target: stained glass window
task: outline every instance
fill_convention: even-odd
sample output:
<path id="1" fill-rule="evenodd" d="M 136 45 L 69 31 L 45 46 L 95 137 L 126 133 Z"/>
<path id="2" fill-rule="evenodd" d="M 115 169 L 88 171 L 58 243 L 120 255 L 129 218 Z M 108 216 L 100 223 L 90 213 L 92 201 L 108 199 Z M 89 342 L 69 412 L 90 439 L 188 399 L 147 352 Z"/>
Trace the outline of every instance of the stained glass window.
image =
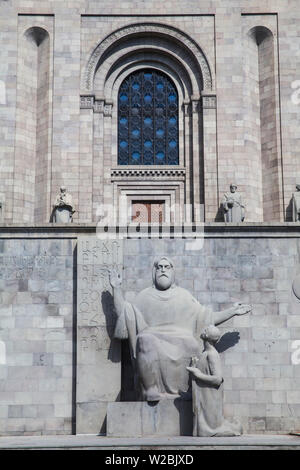
<path id="1" fill-rule="evenodd" d="M 168 76 L 163 73 L 150 69 L 136 71 L 128 76 L 121 84 L 118 97 L 118 165 L 179 165 L 178 135 L 178 95 L 175 86 Z"/>

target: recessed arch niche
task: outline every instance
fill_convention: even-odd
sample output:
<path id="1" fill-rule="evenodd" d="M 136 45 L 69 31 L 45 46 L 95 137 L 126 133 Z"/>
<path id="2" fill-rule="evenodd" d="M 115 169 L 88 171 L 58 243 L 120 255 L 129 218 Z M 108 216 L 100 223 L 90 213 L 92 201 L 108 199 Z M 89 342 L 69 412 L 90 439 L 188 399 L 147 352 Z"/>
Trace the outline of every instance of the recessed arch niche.
<path id="1" fill-rule="evenodd" d="M 118 215 L 118 202 L 121 190 L 126 186 L 138 194 L 141 189 L 145 192 L 147 187 L 152 189 L 159 185 L 163 192 L 173 190 L 175 203 L 180 209 L 177 213 L 176 220 L 203 220 L 204 216 L 203 206 L 206 202 L 205 179 L 213 180 L 212 172 L 217 182 L 216 145 L 216 135 L 211 133 L 211 127 L 215 128 L 216 102 L 214 88 L 214 74 L 206 56 L 199 46 L 184 33 L 174 28 L 162 24 L 146 23 L 128 26 L 114 32 L 93 48 L 82 72 L 81 85 L 81 100 L 82 122 L 82 142 L 87 140 L 87 120 L 89 120 L 93 135 L 89 140 L 92 154 L 92 163 L 93 173 L 90 177 L 93 182 L 93 213 L 85 216 L 94 219 L 99 205 L 104 204 L 113 206 Z M 133 72 L 147 68 L 166 74 L 174 83 L 178 94 L 179 122 L 179 172 L 168 175 L 161 164 L 162 173 L 151 178 L 144 167 L 139 168 L 139 175 L 129 167 L 126 174 L 119 172 L 118 163 L 117 132 L 117 104 L 119 88 L 123 80 Z M 217 190 L 211 186 L 206 220 L 213 220 L 217 211 Z M 207 147 L 207 160 L 204 155 L 206 141 Z M 210 162 L 207 169 L 205 161 Z"/>
<path id="2" fill-rule="evenodd" d="M 14 188 L 14 205 L 13 222 L 45 222 L 49 220 L 50 210 L 51 152 L 52 110 L 52 87 L 53 67 L 51 59 L 52 51 L 52 40 L 49 33 L 44 27 L 36 25 L 28 28 L 20 34 L 19 41 L 17 83 L 16 137 Z"/>

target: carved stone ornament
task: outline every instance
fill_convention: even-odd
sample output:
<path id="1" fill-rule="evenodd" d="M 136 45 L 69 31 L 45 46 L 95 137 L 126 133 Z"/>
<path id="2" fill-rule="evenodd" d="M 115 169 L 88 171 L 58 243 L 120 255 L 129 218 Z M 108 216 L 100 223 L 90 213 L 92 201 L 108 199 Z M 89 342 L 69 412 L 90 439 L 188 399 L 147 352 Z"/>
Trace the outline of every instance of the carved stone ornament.
<path id="1" fill-rule="evenodd" d="M 162 34 L 171 36 L 172 40 L 176 39 L 187 47 L 192 52 L 199 64 L 202 73 L 204 89 L 211 90 L 213 86 L 211 72 L 207 59 L 196 42 L 190 38 L 184 33 L 173 27 L 165 25 L 153 23 L 144 23 L 124 27 L 111 34 L 107 37 L 95 48 L 90 57 L 83 74 L 81 86 L 82 90 L 87 90 L 91 91 L 93 86 L 93 81 L 97 65 L 102 56 L 114 42 L 136 33 L 143 33 L 147 32 L 151 34 Z"/>
<path id="2" fill-rule="evenodd" d="M 162 168 L 149 168 L 145 169 L 139 168 L 120 168 L 116 169 L 111 169 L 111 178 L 114 179 L 118 179 L 118 178 L 122 179 L 126 178 L 130 179 L 132 178 L 145 179 L 149 178 L 150 179 L 166 179 L 185 180 L 185 176 L 186 172 L 184 168 L 166 168 L 168 169 Z"/>
<path id="3" fill-rule="evenodd" d="M 203 96 L 202 99 L 202 105 L 203 109 L 215 109 L 216 107 L 216 96 Z"/>
<path id="4" fill-rule="evenodd" d="M 83 109 L 93 109 L 94 101 L 94 96 L 90 95 L 91 96 L 86 96 L 82 95 L 84 96 L 80 96 L 80 108 Z"/>
<path id="5" fill-rule="evenodd" d="M 104 100 L 97 100 L 96 98 L 94 105 L 94 112 L 97 113 L 104 113 Z"/>
<path id="6" fill-rule="evenodd" d="M 94 95 L 82 95 L 80 98 L 80 108 L 83 109 L 92 109 L 96 113 L 103 113 L 105 117 L 106 116 L 111 116 L 112 114 L 112 109 L 113 103 L 109 101 L 105 101 L 104 99 L 95 99 Z"/>

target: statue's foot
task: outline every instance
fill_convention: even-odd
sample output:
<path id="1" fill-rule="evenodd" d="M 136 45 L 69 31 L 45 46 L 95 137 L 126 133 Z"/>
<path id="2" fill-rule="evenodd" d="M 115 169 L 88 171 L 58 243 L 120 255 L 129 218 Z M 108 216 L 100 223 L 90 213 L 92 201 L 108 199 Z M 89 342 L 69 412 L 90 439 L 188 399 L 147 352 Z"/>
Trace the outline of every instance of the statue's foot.
<path id="1" fill-rule="evenodd" d="M 154 394 L 152 395 L 147 395 L 146 400 L 148 402 L 156 402 L 160 401 L 162 397 L 161 396 L 160 394 Z"/>
<path id="2" fill-rule="evenodd" d="M 145 391 L 144 394 L 144 400 L 150 402 L 156 402 L 161 400 L 162 396 L 162 395 L 158 390 L 156 387 L 152 387 Z"/>

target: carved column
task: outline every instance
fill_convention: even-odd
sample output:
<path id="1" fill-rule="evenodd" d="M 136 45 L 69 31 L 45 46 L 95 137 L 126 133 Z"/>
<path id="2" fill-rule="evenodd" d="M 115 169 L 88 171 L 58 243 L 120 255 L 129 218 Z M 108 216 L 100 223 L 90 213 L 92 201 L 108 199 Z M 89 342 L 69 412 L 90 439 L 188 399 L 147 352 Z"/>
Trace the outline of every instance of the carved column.
<path id="1" fill-rule="evenodd" d="M 217 117 L 216 112 L 216 97 L 215 93 L 203 91 L 202 94 L 203 129 L 204 168 L 205 210 L 205 221 L 214 221 L 218 212 L 219 205 L 218 196 L 218 172 L 217 149 L 217 130 L 216 121 Z"/>
<path id="2" fill-rule="evenodd" d="M 98 98 L 91 94 L 81 94 L 80 143 L 80 151 L 81 155 L 80 164 L 79 213 L 81 222 L 91 222 L 96 220 L 97 208 L 103 204 L 112 204 L 112 190 L 110 182 L 111 154 L 111 142 L 112 138 L 111 131 L 112 102 L 108 101 L 103 98 Z"/>
<path id="3" fill-rule="evenodd" d="M 184 139 L 185 137 L 184 146 L 184 151 L 185 159 L 184 163 L 186 171 L 185 192 L 185 204 L 186 202 L 184 218 L 186 222 L 191 222 L 192 218 L 192 210 L 191 206 L 192 202 L 191 194 L 192 172 L 190 157 L 190 129 L 191 109 L 191 105 L 189 100 L 185 100 L 183 104 L 184 114 Z"/>
<path id="4" fill-rule="evenodd" d="M 77 378 L 76 397 L 76 433 L 105 433 L 105 422 L 107 403 L 116 401 L 119 396 L 121 384 L 120 342 L 113 339 L 113 334 L 116 318 L 115 318 L 111 286 L 109 280 L 109 270 L 115 268 L 122 271 L 123 258 L 122 245 L 120 241 L 115 240 L 103 241 L 93 237 L 78 237 L 77 285 L 77 367 L 76 374 Z"/>
<path id="5" fill-rule="evenodd" d="M 104 170 L 104 164 L 103 160 L 104 150 L 104 106 L 105 102 L 103 98 L 97 98 L 96 96 L 94 107 L 94 114 L 93 131 L 94 135 L 93 156 L 93 180 L 92 184 L 93 188 L 93 214 L 92 221 L 97 220 L 97 210 L 99 206 L 103 204 L 103 192 Z"/>
<path id="6" fill-rule="evenodd" d="M 112 136 L 112 109 L 113 103 L 106 100 L 104 104 L 103 117 L 103 122 L 104 134 L 103 138 L 104 142 L 103 167 L 103 198 L 104 204 L 111 207 L 111 210 L 113 210 L 113 188 L 111 182 L 111 177 L 110 173 L 112 165 L 112 139 L 117 136 Z"/>
<path id="7" fill-rule="evenodd" d="M 79 179 L 80 182 L 79 187 L 79 191 L 78 212 L 79 222 L 83 222 L 87 223 L 92 221 L 92 209 L 93 189 L 92 185 L 93 165 L 93 119 L 94 95 L 82 95 L 80 98 L 80 106 L 81 110 L 80 115 L 80 156 Z"/>
<path id="8" fill-rule="evenodd" d="M 195 222 L 199 222 L 202 220 L 200 212 L 200 204 L 203 204 L 203 201 L 201 197 L 201 184 L 203 180 L 202 159 L 202 154 L 200 150 L 199 133 L 199 121 L 200 103 L 199 99 L 192 96 L 191 100 L 192 122 L 192 142 L 193 162 L 193 166 L 192 170 L 193 174 L 193 198 L 194 206 L 193 211 L 194 213 L 193 218 Z"/>

